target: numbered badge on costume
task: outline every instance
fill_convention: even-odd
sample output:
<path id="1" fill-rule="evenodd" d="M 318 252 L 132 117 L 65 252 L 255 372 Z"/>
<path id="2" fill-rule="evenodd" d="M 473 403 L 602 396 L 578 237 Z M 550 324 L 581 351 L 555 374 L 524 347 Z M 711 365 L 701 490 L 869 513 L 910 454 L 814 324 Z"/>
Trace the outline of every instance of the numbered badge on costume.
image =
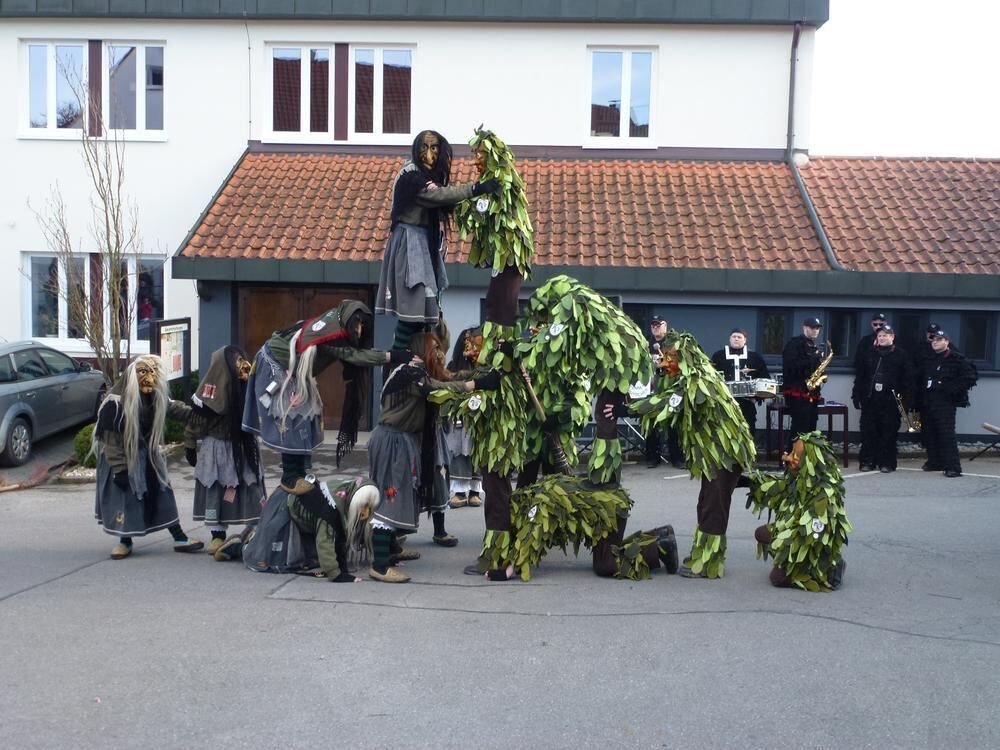
<path id="1" fill-rule="evenodd" d="M 537 514 L 538 510 L 538 505 L 534 505 L 529 511 L 527 515 L 529 520 L 533 520 Z"/>
<path id="2" fill-rule="evenodd" d="M 314 332 L 318 332 L 325 328 L 327 324 L 324 320 L 320 319 L 315 322 L 311 325 L 311 330 Z"/>
<path id="3" fill-rule="evenodd" d="M 678 411 L 681 404 L 684 398 L 678 393 L 673 393 L 670 397 L 668 401 L 668 408 L 670 412 L 674 412 Z"/>
<path id="4" fill-rule="evenodd" d="M 477 200 L 475 205 L 476 209 L 480 214 L 484 214 L 488 211 L 490 203 L 488 198 L 482 197 Z"/>
<path id="5" fill-rule="evenodd" d="M 474 395 L 468 399 L 468 408 L 472 411 L 478 411 L 482 404 L 482 397 L 478 395 Z"/>
<path id="6" fill-rule="evenodd" d="M 874 388 L 876 392 L 882 392 L 883 388 L 883 384 L 881 383 L 876 383 Z"/>

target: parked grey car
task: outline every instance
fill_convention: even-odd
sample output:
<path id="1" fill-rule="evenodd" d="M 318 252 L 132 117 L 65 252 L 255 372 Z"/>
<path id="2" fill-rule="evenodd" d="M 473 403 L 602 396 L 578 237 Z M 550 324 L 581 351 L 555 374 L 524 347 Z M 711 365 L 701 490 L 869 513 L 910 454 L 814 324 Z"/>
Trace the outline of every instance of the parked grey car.
<path id="1" fill-rule="evenodd" d="M 34 441 L 64 429 L 93 419 L 105 391 L 104 376 L 85 362 L 80 362 L 54 349 L 33 341 L 0 344 L 0 461 L 8 465 L 21 465 L 30 458 Z"/>

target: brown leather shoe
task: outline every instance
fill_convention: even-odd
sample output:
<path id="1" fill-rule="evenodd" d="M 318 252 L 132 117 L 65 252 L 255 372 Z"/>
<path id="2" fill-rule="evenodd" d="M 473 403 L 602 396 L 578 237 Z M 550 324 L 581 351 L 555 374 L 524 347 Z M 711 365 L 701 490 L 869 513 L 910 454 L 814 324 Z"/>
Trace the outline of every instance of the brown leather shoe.
<path id="1" fill-rule="evenodd" d="M 113 548 L 110 555 L 112 560 L 119 560 L 128 557 L 132 552 L 132 546 L 121 543 L 117 543 Z"/>
<path id="2" fill-rule="evenodd" d="M 205 547 L 205 551 L 210 555 L 214 555 L 223 544 L 227 541 L 223 538 L 213 537 L 212 538 Z"/>
<path id="3" fill-rule="evenodd" d="M 482 506 L 483 502 L 481 496 L 477 494 L 470 494 L 468 500 L 468 507 L 478 507 Z"/>
<path id="4" fill-rule="evenodd" d="M 385 573 L 381 573 L 373 568 L 369 568 L 369 577 L 375 580 L 388 583 L 405 583 L 411 580 L 409 576 L 403 573 L 396 568 L 392 567 L 388 567 Z"/>
<path id="5" fill-rule="evenodd" d="M 455 509 L 466 506 L 469 502 L 469 500 L 466 496 L 456 493 L 450 498 L 449 503 L 449 508 Z"/>

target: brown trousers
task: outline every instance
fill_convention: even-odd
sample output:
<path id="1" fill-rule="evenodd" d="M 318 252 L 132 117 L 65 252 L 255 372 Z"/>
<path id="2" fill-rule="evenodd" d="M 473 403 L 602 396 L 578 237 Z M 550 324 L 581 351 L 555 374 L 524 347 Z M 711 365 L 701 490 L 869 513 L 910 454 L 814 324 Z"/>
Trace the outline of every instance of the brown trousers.
<path id="1" fill-rule="evenodd" d="M 719 469 L 715 479 L 711 480 L 703 477 L 697 505 L 697 523 L 700 531 L 715 535 L 725 535 L 728 525 L 732 496 L 742 472 L 723 469 Z"/>

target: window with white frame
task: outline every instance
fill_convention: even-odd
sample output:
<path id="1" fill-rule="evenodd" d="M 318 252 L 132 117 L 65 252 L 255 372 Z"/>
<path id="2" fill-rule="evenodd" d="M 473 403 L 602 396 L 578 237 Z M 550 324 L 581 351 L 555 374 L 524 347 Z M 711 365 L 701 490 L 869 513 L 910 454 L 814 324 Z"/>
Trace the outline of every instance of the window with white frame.
<path id="1" fill-rule="evenodd" d="M 74 132 L 84 127 L 87 92 L 86 67 L 86 48 L 83 42 L 33 42 L 25 45 L 27 61 L 27 127 L 34 132 Z"/>
<path id="2" fill-rule="evenodd" d="M 590 50 L 591 83 L 589 136 L 594 139 L 606 139 L 610 141 L 627 142 L 631 145 L 649 145 L 653 94 L 654 52 L 648 49 L 595 49 Z"/>
<path id="3" fill-rule="evenodd" d="M 102 136 L 111 129 L 162 140 L 164 128 L 164 45 L 159 42 L 128 42 L 30 41 L 24 43 L 26 81 L 24 135 L 51 137 L 80 136 L 79 130 L 86 128 L 88 136 Z M 90 78 L 88 72 L 101 69 L 101 75 Z M 100 111 L 87 112 L 91 105 Z"/>
<path id="4" fill-rule="evenodd" d="M 106 42 L 105 47 L 105 62 L 102 86 L 107 95 L 103 97 L 103 119 L 109 129 L 131 131 L 164 131 L 164 46 L 160 44 L 116 42 Z"/>
<path id="5" fill-rule="evenodd" d="M 63 259 L 48 255 L 30 255 L 25 257 L 25 275 L 27 283 L 25 325 L 27 337 L 80 341 L 86 338 L 79 318 L 70 312 L 79 304 L 94 305 L 92 309 L 107 308 L 100 299 L 106 291 L 101 281 L 104 277 L 99 254 L 74 256 L 69 267 Z M 131 342 L 144 352 L 149 340 L 150 322 L 164 316 L 164 259 L 156 257 L 143 256 L 122 261 L 123 276 L 120 293 L 127 304 L 122 309 L 122 314 L 131 316 L 121 321 L 122 329 L 127 323 Z"/>
<path id="6" fill-rule="evenodd" d="M 359 47 L 352 48 L 351 88 L 353 107 L 353 133 L 361 135 L 411 134 L 411 114 L 413 49 L 400 47 Z"/>
<path id="7" fill-rule="evenodd" d="M 275 45 L 269 49 L 271 84 L 270 131 L 275 134 L 296 133 L 330 134 L 333 119 L 331 88 L 333 81 L 332 68 L 333 58 L 331 46 L 297 46 Z"/>

